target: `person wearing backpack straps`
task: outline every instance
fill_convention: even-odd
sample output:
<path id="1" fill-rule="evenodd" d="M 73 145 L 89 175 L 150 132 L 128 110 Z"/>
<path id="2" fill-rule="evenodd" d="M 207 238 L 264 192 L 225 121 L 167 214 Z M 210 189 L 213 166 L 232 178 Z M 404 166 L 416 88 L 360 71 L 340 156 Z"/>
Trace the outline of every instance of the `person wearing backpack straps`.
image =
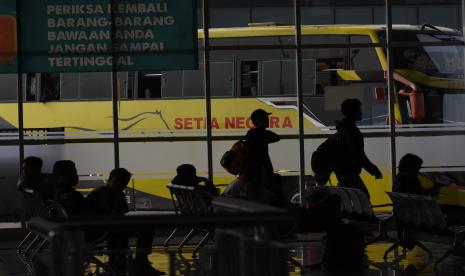
<path id="1" fill-rule="evenodd" d="M 251 120 L 254 125 L 254 127 L 247 132 L 246 138 L 247 156 L 244 172 L 244 176 L 248 184 L 249 191 L 252 193 L 265 189 L 275 194 L 280 191 L 279 183 L 275 183 L 277 178 L 274 175 L 274 169 L 269 154 L 269 149 L 268 145 L 279 141 L 280 137 L 275 133 L 267 129 L 269 126 L 269 115 L 271 114 L 262 109 L 256 109 L 251 114 Z"/>
<path id="2" fill-rule="evenodd" d="M 357 99 L 345 99 L 341 105 L 341 111 L 344 117 L 342 121 L 336 121 L 336 128 L 338 132 L 338 138 L 339 152 L 335 158 L 335 164 L 334 171 L 340 186 L 343 187 L 361 189 L 369 198 L 369 193 L 360 175 L 362 168 L 363 168 L 377 179 L 382 179 L 382 174 L 378 167 L 369 160 L 365 153 L 363 136 L 356 124 L 356 122 L 362 120 L 362 103 Z"/>

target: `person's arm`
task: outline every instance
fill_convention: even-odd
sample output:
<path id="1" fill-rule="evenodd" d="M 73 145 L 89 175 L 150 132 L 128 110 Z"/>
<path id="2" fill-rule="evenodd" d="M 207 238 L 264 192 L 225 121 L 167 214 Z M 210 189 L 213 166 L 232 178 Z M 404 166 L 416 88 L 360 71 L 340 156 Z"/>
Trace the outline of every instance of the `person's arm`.
<path id="1" fill-rule="evenodd" d="M 280 139 L 279 135 L 273 132 L 274 131 L 266 130 L 265 137 L 266 141 L 268 144 L 273 143 L 280 141 Z"/>
<path id="2" fill-rule="evenodd" d="M 204 177 L 199 177 L 201 182 L 204 182 L 205 189 L 211 193 L 212 194 L 217 195 L 219 194 L 214 184 L 206 178 Z"/>
<path id="3" fill-rule="evenodd" d="M 25 185 L 26 187 L 25 182 L 26 180 L 24 176 L 20 176 L 19 180 L 18 178 L 17 186 L 17 190 L 21 192 L 24 191 L 25 187 L 26 189 Z"/>
<path id="4" fill-rule="evenodd" d="M 380 179 L 382 178 L 382 174 L 378 167 L 369 160 L 364 151 L 363 152 L 362 163 L 362 167 L 373 176 L 375 176 L 376 179 Z"/>
<path id="5" fill-rule="evenodd" d="M 378 167 L 370 161 L 366 154 L 364 150 L 364 145 L 363 136 L 361 132 L 357 130 L 357 131 L 354 130 L 348 133 L 347 137 L 350 142 L 347 146 L 351 149 L 353 154 L 357 156 L 357 158 L 361 164 L 362 168 L 366 170 L 369 173 L 377 179 L 382 179 L 382 174 Z"/>
<path id="6" fill-rule="evenodd" d="M 129 207 L 127 203 L 125 194 L 123 193 L 121 193 L 119 201 L 116 206 L 117 210 L 115 210 L 117 214 L 119 214 L 123 215 L 129 212 Z"/>

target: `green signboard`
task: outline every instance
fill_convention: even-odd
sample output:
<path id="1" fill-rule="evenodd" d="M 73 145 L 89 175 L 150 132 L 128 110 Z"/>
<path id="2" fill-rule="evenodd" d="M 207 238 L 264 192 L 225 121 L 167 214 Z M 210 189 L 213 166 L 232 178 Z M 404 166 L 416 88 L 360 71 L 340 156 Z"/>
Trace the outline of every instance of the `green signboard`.
<path id="1" fill-rule="evenodd" d="M 23 72 L 72 72 L 154 70 L 197 69 L 196 0 L 85 0 L 20 0 L 21 44 L 21 63 Z"/>

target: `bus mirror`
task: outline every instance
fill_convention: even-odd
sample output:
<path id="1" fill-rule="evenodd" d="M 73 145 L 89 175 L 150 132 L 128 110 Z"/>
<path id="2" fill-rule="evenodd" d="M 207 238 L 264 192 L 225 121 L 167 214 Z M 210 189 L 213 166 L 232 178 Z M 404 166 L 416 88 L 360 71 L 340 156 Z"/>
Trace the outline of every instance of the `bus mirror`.
<path id="1" fill-rule="evenodd" d="M 424 118 L 425 114 L 424 96 L 423 92 L 418 91 L 417 86 L 412 82 L 400 75 L 394 72 L 393 76 L 394 80 L 398 81 L 404 85 L 409 89 L 408 93 L 406 90 L 402 89 L 397 92 L 401 95 L 409 97 L 410 107 L 411 109 L 409 114 L 412 119 L 416 120 L 420 120 Z M 385 71 L 385 77 L 387 77 L 387 73 Z"/>
<path id="2" fill-rule="evenodd" d="M 418 92 L 418 91 L 414 93 L 410 93 L 409 97 L 411 105 L 411 118 L 415 120 L 419 120 L 423 119 L 425 115 L 424 100 L 424 93 L 422 92 Z"/>
<path id="3" fill-rule="evenodd" d="M 409 97 L 410 107 L 409 114 L 410 118 L 415 120 L 419 120 L 423 119 L 425 115 L 424 100 L 424 93 L 422 92 L 417 91 L 407 92 L 403 89 L 401 89 L 398 94 Z"/>
<path id="4" fill-rule="evenodd" d="M 379 101 L 384 101 L 386 99 L 385 96 L 385 91 L 383 87 L 375 87 L 374 94 L 376 100 Z"/>

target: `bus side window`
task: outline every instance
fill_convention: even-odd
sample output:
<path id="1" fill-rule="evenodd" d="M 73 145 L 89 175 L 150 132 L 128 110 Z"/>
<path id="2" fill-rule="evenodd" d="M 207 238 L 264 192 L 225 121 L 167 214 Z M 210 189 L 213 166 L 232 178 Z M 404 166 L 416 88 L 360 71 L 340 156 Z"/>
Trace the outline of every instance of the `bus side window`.
<path id="1" fill-rule="evenodd" d="M 28 101 L 35 101 L 37 100 L 38 88 L 40 84 L 39 79 L 39 74 L 32 73 L 28 73 L 26 76 L 26 93 L 25 100 Z"/>
<path id="2" fill-rule="evenodd" d="M 199 64 L 199 70 L 185 70 L 181 72 L 183 72 L 182 81 L 182 96 L 189 98 L 196 98 L 201 97 L 205 95 L 204 86 L 204 75 L 203 68 L 204 68 L 203 64 Z"/>
<path id="3" fill-rule="evenodd" d="M 0 74 L 0 83 L 2 83 L 2 93 L 0 93 L 0 101 L 16 101 L 17 99 L 17 75 L 15 74 Z"/>
<path id="4" fill-rule="evenodd" d="M 202 97 L 205 95 L 204 86 L 204 65 L 199 63 L 199 70 L 169 71 L 163 72 L 162 79 L 163 98 L 184 97 Z M 211 97 L 229 97 L 233 96 L 234 84 L 234 63 L 230 61 L 226 61 L 222 62 L 210 62 L 210 81 Z"/>
<path id="5" fill-rule="evenodd" d="M 112 99 L 112 78 L 111 73 L 107 72 L 80 72 L 79 75 L 79 91 L 80 99 Z M 119 90 L 122 84 L 118 83 L 118 88 Z"/>
<path id="6" fill-rule="evenodd" d="M 162 82 L 162 72 L 158 71 L 145 71 L 139 72 L 138 85 L 138 91 L 137 98 L 142 99 L 148 99 L 161 98 Z"/>
<path id="7" fill-rule="evenodd" d="M 211 62 L 210 65 L 211 92 L 212 97 L 232 97 L 234 93 L 234 62 Z"/>
<path id="8" fill-rule="evenodd" d="M 79 73 L 62 73 L 61 76 L 61 94 L 60 96 L 61 100 L 75 100 L 79 98 Z"/>
<path id="9" fill-rule="evenodd" d="M 263 61 L 261 65 L 260 75 L 262 87 L 262 95 L 267 96 L 290 95 L 290 96 L 297 95 L 296 82 L 296 67 L 295 60 L 270 60 L 268 61 Z M 315 87 L 314 83 L 315 79 L 315 64 L 314 60 L 308 59 L 304 59 L 302 62 L 302 78 L 303 92 L 305 96 L 315 95 Z"/>
<path id="10" fill-rule="evenodd" d="M 253 97 L 257 96 L 258 86 L 258 61 L 242 61 L 240 66 L 241 70 L 240 75 L 241 76 L 240 81 L 240 96 L 245 97 Z"/>
<path id="11" fill-rule="evenodd" d="M 44 73 L 42 74 L 41 75 L 41 83 L 40 96 L 39 101 L 44 102 L 58 100 L 60 99 L 60 85 L 61 87 L 60 78 L 60 74 L 58 73 Z"/>
<path id="12" fill-rule="evenodd" d="M 361 48 L 350 48 L 350 69 L 353 70 L 371 71 L 382 70 L 380 62 L 374 47 L 365 47 Z M 351 43 L 370 43 L 372 42 L 369 36 L 363 35 L 353 35 L 349 38 Z"/>
<path id="13" fill-rule="evenodd" d="M 177 98 L 182 97 L 182 81 L 183 71 L 177 70 L 179 71 L 163 71 L 162 74 L 162 97 L 165 98 Z"/>
<path id="14" fill-rule="evenodd" d="M 138 79 L 138 72 L 130 71 L 132 72 L 127 72 L 127 78 L 124 82 L 125 90 L 124 89 L 121 94 L 123 99 L 124 98 L 129 99 L 133 99 L 135 94 L 135 91 L 138 91 L 137 81 Z M 126 92 L 124 93 L 123 91 L 124 91 Z"/>

